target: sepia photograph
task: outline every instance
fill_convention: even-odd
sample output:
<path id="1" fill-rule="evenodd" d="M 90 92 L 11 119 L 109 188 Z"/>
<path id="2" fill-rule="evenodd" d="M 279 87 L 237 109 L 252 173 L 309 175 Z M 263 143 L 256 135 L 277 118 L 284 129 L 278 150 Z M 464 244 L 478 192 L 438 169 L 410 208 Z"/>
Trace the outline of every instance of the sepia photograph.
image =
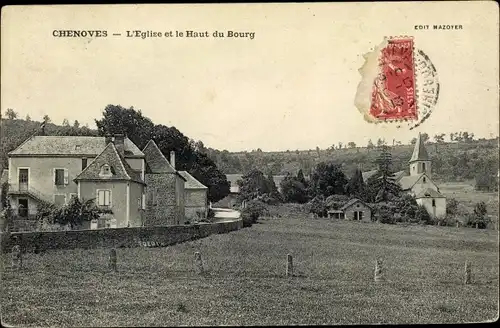
<path id="1" fill-rule="evenodd" d="M 74 5 L 12 5 L 1 8 L 0 178 L 0 320 L 4 327 L 121 327 L 465 324 L 496 322 L 499 315 L 499 5 L 493 1 L 392 2 Z"/>

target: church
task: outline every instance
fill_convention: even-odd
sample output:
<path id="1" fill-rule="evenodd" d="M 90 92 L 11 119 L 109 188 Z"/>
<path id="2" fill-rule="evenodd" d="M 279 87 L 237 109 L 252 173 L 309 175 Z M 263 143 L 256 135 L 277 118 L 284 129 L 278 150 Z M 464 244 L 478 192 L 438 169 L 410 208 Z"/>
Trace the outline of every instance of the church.
<path id="1" fill-rule="evenodd" d="M 432 218 L 443 218 L 446 214 L 446 197 L 440 193 L 439 188 L 436 183 L 432 180 L 432 162 L 425 147 L 421 134 L 419 134 L 409 163 L 409 175 L 404 171 L 399 171 L 394 174 L 396 179 L 403 191 L 412 195 L 416 198 L 417 203 L 424 206 Z M 377 172 L 377 169 L 363 173 L 363 180 L 365 181 Z"/>

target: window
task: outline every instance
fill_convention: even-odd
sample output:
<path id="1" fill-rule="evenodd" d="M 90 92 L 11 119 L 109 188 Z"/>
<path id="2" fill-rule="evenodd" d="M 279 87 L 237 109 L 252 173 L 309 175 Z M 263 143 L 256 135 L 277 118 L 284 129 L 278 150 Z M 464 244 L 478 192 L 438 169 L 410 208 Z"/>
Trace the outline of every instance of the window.
<path id="1" fill-rule="evenodd" d="M 82 158 L 82 172 L 87 166 L 87 158 Z"/>
<path id="2" fill-rule="evenodd" d="M 68 171 L 65 169 L 54 169 L 54 173 L 55 183 L 56 186 L 63 186 L 68 184 Z"/>
<path id="3" fill-rule="evenodd" d="M 425 171 L 426 169 L 425 163 L 422 163 L 422 170 Z"/>
<path id="4" fill-rule="evenodd" d="M 113 172 L 112 168 L 109 165 L 105 164 L 103 166 L 102 164 L 99 175 L 102 176 L 112 176 Z"/>
<path id="5" fill-rule="evenodd" d="M 423 177 L 423 183 L 426 183 L 426 179 L 427 178 Z"/>
<path id="6" fill-rule="evenodd" d="M 100 206 L 110 206 L 111 204 L 111 191 L 109 190 L 97 190 L 97 194 L 98 204 Z"/>
<path id="7" fill-rule="evenodd" d="M 435 207 L 436 205 L 435 199 L 433 199 L 432 202 L 432 206 Z"/>

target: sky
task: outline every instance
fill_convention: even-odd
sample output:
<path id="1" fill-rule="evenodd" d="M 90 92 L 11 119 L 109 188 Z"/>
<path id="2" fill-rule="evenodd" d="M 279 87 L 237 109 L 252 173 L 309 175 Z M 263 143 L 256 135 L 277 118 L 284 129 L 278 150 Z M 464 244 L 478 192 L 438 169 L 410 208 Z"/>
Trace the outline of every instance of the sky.
<path id="1" fill-rule="evenodd" d="M 238 151 L 260 148 L 265 151 L 325 148 L 334 144 L 352 142 L 365 146 L 369 139 L 399 140 L 406 144 L 421 131 L 431 135 L 463 131 L 473 132 L 477 137 L 497 137 L 499 128 L 499 41 L 498 5 L 493 2 L 439 3 L 351 3 L 167 5 L 29 6 L 2 7 L 1 38 L 1 111 L 12 108 L 23 118 L 27 115 L 38 121 L 46 114 L 58 125 L 65 119 L 94 127 L 94 118 L 101 118 L 103 109 L 109 104 L 139 109 L 157 124 L 174 126 L 190 138 L 202 141 L 208 147 Z M 416 48 L 423 50 L 435 65 L 440 85 L 440 97 L 430 117 L 415 130 L 393 125 L 367 123 L 353 103 L 361 76 L 358 70 L 364 63 L 363 55 L 382 42 L 384 36 L 413 36 Z M 109 36 L 100 38 L 54 37 L 53 30 L 106 30 Z M 214 31 L 254 32 L 254 38 L 215 38 L 211 36 Z M 165 32 L 188 31 L 209 32 L 209 38 L 164 37 Z M 144 38 L 126 36 L 126 32 L 134 30 L 162 32 L 162 37 Z M 433 30 L 432 25 L 463 25 L 460 30 Z M 416 30 L 414 25 L 429 25 L 429 30 Z"/>

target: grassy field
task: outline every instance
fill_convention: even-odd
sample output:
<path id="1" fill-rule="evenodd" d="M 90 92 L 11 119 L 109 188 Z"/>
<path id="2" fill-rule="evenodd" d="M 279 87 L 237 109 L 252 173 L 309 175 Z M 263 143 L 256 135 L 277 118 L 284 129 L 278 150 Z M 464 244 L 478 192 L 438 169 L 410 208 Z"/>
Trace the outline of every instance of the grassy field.
<path id="1" fill-rule="evenodd" d="M 106 266 L 108 250 L 93 250 L 53 251 L 37 255 L 26 255 L 24 272 L 16 273 L 10 270 L 8 260 L 2 278 L 2 319 L 5 324 L 28 326 L 128 326 L 239 325 L 420 323 L 450 323 L 491 321 L 498 317 L 498 231 L 428 226 L 401 226 L 367 223 L 331 221 L 290 214 L 281 218 L 264 218 L 261 223 L 229 234 L 211 236 L 205 239 L 165 248 L 118 249 L 118 273 L 110 272 Z M 374 262 L 378 256 L 384 260 L 385 282 L 373 283 Z M 193 255 L 197 250 L 202 254 L 206 272 L 203 277 L 196 274 Z M 473 285 L 463 285 L 464 263 L 467 259 L 472 262 Z M 294 255 L 295 277 L 285 278 L 285 263 L 287 253 Z"/>

